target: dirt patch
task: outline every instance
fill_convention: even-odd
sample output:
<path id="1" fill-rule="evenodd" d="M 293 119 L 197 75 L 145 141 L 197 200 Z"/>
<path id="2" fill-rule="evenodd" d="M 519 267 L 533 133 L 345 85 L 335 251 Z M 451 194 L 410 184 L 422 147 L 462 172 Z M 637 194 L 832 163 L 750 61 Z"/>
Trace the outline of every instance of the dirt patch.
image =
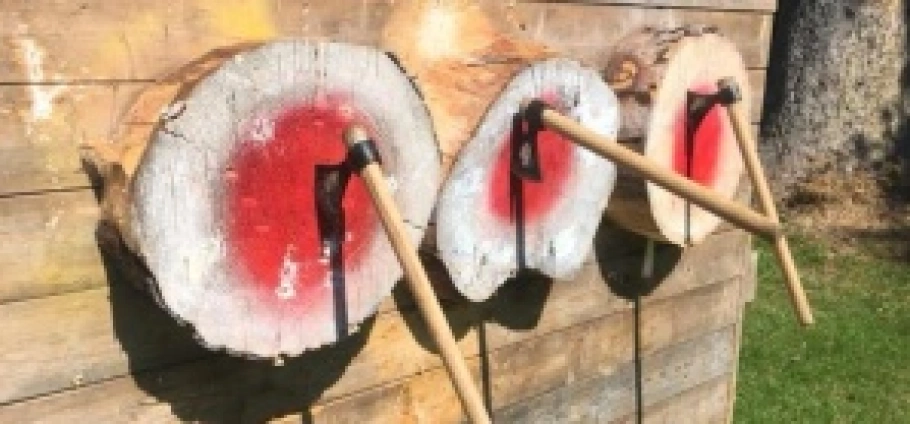
<path id="1" fill-rule="evenodd" d="M 891 259 L 910 260 L 910 202 L 907 197 L 895 192 L 896 188 L 889 179 L 883 179 L 880 171 L 862 171 L 846 176 L 831 172 L 814 176 L 795 186 L 790 196 L 783 200 L 784 220 L 797 231 L 827 241 L 836 249 L 853 254 L 866 254 Z"/>

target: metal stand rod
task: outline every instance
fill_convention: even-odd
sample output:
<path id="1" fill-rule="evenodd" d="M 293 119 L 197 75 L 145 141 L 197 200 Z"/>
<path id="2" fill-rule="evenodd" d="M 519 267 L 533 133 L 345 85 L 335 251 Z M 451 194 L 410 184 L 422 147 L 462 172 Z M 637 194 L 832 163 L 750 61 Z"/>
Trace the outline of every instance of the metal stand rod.
<path id="1" fill-rule="evenodd" d="M 358 171 L 366 184 L 391 244 L 405 273 L 405 280 L 413 293 L 419 309 L 440 352 L 441 356 L 469 418 L 476 423 L 491 423 L 481 395 L 473 380 L 441 307 L 433 290 L 426 272 L 406 231 L 401 215 L 389 190 L 382 170 L 377 162 L 370 161 Z M 368 134 L 362 128 L 352 127 L 345 130 L 344 139 L 349 149 L 360 143 L 369 142 Z"/>

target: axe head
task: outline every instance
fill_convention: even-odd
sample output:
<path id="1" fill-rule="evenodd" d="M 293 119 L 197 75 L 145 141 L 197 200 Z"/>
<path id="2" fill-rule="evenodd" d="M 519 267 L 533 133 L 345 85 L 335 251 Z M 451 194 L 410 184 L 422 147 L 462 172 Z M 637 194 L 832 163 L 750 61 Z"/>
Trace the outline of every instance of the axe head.
<path id="1" fill-rule="evenodd" d="M 510 163 L 511 173 L 520 179 L 534 181 L 542 181 L 542 173 L 539 158 L 537 139 L 537 135 L 541 128 L 539 123 L 525 118 L 523 114 L 516 114 L 513 120 L 511 140 L 511 159 Z"/>
<path id="2" fill-rule="evenodd" d="M 344 219 L 342 205 L 342 199 L 346 186 L 351 174 L 350 168 L 346 162 L 335 164 L 316 165 L 315 170 L 314 192 L 318 227 L 323 249 L 328 250 L 339 248 L 338 243 L 342 240 L 344 229 Z"/>

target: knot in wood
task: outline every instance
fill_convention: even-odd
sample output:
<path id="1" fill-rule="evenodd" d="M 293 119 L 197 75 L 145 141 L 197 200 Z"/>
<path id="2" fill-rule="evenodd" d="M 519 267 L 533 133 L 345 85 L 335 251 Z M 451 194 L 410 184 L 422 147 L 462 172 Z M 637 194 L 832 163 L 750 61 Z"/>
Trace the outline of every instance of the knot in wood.
<path id="1" fill-rule="evenodd" d="M 624 54 L 613 57 L 604 69 L 603 74 L 604 78 L 613 90 L 618 93 L 624 93 L 634 91 L 636 87 L 640 85 L 642 71 L 641 73 L 642 66 L 636 56 L 629 54 Z"/>

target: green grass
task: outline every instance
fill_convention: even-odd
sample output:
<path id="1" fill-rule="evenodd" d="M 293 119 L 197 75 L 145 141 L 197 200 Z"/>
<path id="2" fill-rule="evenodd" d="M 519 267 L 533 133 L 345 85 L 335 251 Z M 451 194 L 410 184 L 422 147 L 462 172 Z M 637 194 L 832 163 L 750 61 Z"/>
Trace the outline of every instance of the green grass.
<path id="1" fill-rule="evenodd" d="M 796 322 L 772 251 L 767 243 L 758 242 L 756 247 L 759 253 L 757 297 L 751 304 L 747 305 L 740 362 L 735 417 L 736 423 L 910 423 L 910 264 L 901 262 L 832 252 L 824 243 L 806 238 L 791 239 L 794 254 L 815 313 L 816 325 L 810 328 L 801 328 Z"/>

